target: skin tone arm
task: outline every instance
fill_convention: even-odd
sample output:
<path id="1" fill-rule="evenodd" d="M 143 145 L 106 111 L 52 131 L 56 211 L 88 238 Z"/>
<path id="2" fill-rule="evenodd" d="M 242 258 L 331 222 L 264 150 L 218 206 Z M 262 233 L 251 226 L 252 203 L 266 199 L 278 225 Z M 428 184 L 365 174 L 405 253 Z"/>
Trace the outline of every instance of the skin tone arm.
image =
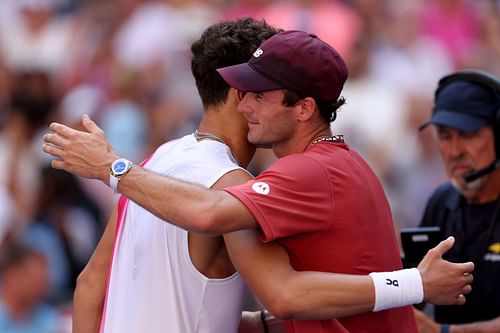
<path id="1" fill-rule="evenodd" d="M 454 324 L 450 325 L 450 333 L 493 333 L 500 332 L 500 317 L 490 320 L 471 323 L 465 324 Z M 415 314 L 420 333 L 440 333 L 440 325 L 434 321 L 421 311 L 415 309 Z"/>
<path id="2" fill-rule="evenodd" d="M 258 227 L 257 223 L 251 214 L 242 203 L 231 195 L 223 191 L 214 191 L 147 171 L 135 164 L 124 178 L 120 179 L 119 188 L 120 192 L 149 211 L 161 218 L 177 225 L 187 230 L 207 235 L 220 235 L 227 232 Z M 49 143 L 43 146 L 44 151 L 61 159 L 52 161 L 52 166 L 57 169 L 62 169 L 86 178 L 98 179 L 109 184 L 109 169 L 112 162 L 119 157 L 113 151 L 103 131 L 92 121 L 88 117 L 84 117 L 83 122 L 84 126 L 89 132 L 77 131 L 61 124 L 53 123 L 50 128 L 57 134 L 45 134 L 45 141 Z M 169 205 L 164 204 L 169 201 Z"/>
<path id="3" fill-rule="evenodd" d="M 203 188 L 149 172 L 135 165 L 129 173 L 120 181 L 119 190 L 127 196 L 163 219 L 171 221 L 186 229 L 201 232 L 218 234 L 243 229 L 252 229 L 258 226 L 250 212 L 234 197 L 223 191 L 207 190 Z M 244 261 L 230 253 L 237 269 L 241 269 L 242 273 L 263 303 L 273 312 L 285 317 L 302 318 L 311 318 L 312 313 L 304 307 L 314 310 L 315 318 L 329 318 L 351 314 L 372 310 L 374 302 L 373 284 L 369 276 L 353 276 L 349 278 L 331 274 L 307 272 L 314 275 L 319 283 L 311 283 L 310 280 L 293 279 L 289 263 L 279 270 L 274 262 L 265 262 L 266 258 L 273 258 L 271 254 L 256 251 L 254 260 L 262 265 L 264 273 L 270 269 L 273 274 L 278 291 L 273 291 L 274 286 L 265 290 L 257 289 L 266 287 L 259 274 L 252 275 L 248 269 L 255 267 L 246 257 Z M 61 159 L 52 162 L 53 167 L 66 170 L 84 177 L 99 179 L 107 183 L 109 175 L 109 167 L 112 161 L 118 157 L 112 150 L 103 132 L 89 118 L 84 118 L 83 123 L 88 132 L 76 131 L 60 124 L 50 125 L 55 134 L 48 134 L 43 138 L 50 144 L 45 144 L 43 148 L 46 152 Z M 452 238 L 431 251 L 419 266 L 424 285 L 424 300 L 436 304 L 462 304 L 466 301 L 462 294 L 470 291 L 471 274 L 473 263 L 453 264 L 441 259 L 441 255 L 453 245 Z M 343 294 L 348 283 L 353 283 L 352 290 L 358 290 L 361 284 L 372 292 L 349 295 Z M 295 308 L 287 308 L 279 297 L 287 297 Z M 260 244 L 254 237 L 245 244 L 254 246 Z M 352 304 L 347 299 L 342 302 L 338 297 L 353 297 Z M 322 286 L 331 287 L 332 293 L 326 293 Z M 232 244 L 227 242 L 228 250 L 232 252 Z M 246 251 L 241 251 L 240 255 L 248 257 Z M 239 247 L 244 239 L 240 238 L 237 243 Z M 284 283 L 286 277 L 290 283 Z M 317 288 L 316 293 L 310 288 Z M 366 301 L 367 294 L 371 301 Z"/>
<path id="4" fill-rule="evenodd" d="M 78 278 L 73 301 L 73 308 L 72 333 L 95 333 L 99 332 L 104 304 L 105 294 L 109 268 L 111 258 L 114 244 L 114 239 L 117 217 L 117 208 L 115 207 L 112 212 L 103 235 L 92 256 L 84 269 L 80 274 Z"/>
<path id="5" fill-rule="evenodd" d="M 245 279 L 250 287 L 269 311 L 277 317 L 285 319 L 322 319 L 335 318 L 372 311 L 375 300 L 375 292 L 371 277 L 364 275 L 352 275 L 303 271 L 299 272 L 294 270 L 290 264 L 288 255 L 280 245 L 274 243 L 264 244 L 260 241 L 256 230 L 244 230 L 224 235 L 232 261 L 236 268 Z M 456 288 L 462 289 L 457 285 L 453 286 L 449 284 L 463 271 L 458 270 L 450 263 L 441 259 L 442 255 L 453 246 L 452 238 L 442 242 L 435 248 L 429 252 L 417 268 L 422 274 L 424 286 L 424 299 L 434 303 L 444 302 L 450 305 L 447 300 L 454 292 L 456 304 L 462 304 L 465 299 L 456 297 Z M 466 293 L 470 291 L 470 285 L 462 290 Z"/>

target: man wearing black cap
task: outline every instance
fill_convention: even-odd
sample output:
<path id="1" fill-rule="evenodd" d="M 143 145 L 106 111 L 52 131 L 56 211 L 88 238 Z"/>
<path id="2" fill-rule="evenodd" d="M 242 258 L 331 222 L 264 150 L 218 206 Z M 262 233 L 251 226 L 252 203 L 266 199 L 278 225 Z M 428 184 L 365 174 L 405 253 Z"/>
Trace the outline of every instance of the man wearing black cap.
<path id="1" fill-rule="evenodd" d="M 241 92 L 238 111 L 246 117 L 249 129 L 248 138 L 251 143 L 271 147 L 279 160 L 255 179 L 244 184 L 221 191 L 210 190 L 147 171 L 133 164 L 114 186 L 122 193 L 163 219 L 187 229 L 207 234 L 221 234 L 243 229 L 251 229 L 225 235 L 226 244 L 234 264 L 266 306 L 281 317 L 323 320 L 286 320 L 287 332 L 386 332 L 401 333 L 417 331 L 412 309 L 405 305 L 419 302 L 424 298 L 438 303 L 463 304 L 470 279 L 470 264 L 451 266 L 444 262 L 439 263 L 451 269 L 446 274 L 435 277 L 429 264 L 453 244 L 451 240 L 441 244 L 417 269 L 402 270 L 389 206 L 380 182 L 362 158 L 348 147 L 341 136 L 332 136 L 330 124 L 344 100 L 339 96 L 347 76 L 347 69 L 342 59 L 334 49 L 315 36 L 299 31 L 289 31 L 277 34 L 260 45 L 248 63 L 223 68 L 218 71 L 230 85 Z M 60 124 L 51 124 L 54 133 L 45 135 L 44 151 L 60 158 L 51 164 L 56 168 L 61 168 L 85 177 L 96 178 L 108 183 L 110 165 L 119 158 L 112 150 L 103 133 L 90 119 L 86 118 L 83 123 L 89 133 L 76 131 Z M 297 278 L 289 279 L 294 272 L 290 270 L 273 292 L 263 292 L 272 280 L 268 273 L 280 270 L 270 259 L 283 260 L 258 247 L 252 233 L 259 228 L 263 242 L 278 241 L 287 249 L 293 268 L 304 273 L 315 271 L 343 273 L 338 280 L 332 280 L 330 274 L 325 274 L 314 282 L 297 284 Z M 458 274 L 463 288 L 449 288 L 456 282 Z M 318 284 L 324 284 L 323 292 L 316 293 Z M 440 288 L 427 289 L 441 280 Z M 259 257 L 267 264 L 264 272 Z M 291 285 L 295 286 L 292 291 L 284 293 Z"/>
<path id="2" fill-rule="evenodd" d="M 421 128 L 431 124 L 435 127 L 439 150 L 451 181 L 438 187 L 428 202 L 421 224 L 423 226 L 440 226 L 444 236 L 454 235 L 457 244 L 444 256 L 449 260 L 455 262 L 466 260 L 475 262 L 473 290 L 464 306 L 435 306 L 435 320 L 441 324 L 441 332 L 500 332 L 500 172 L 499 168 L 500 81 L 491 74 L 476 70 L 463 70 L 447 76 L 440 80 L 435 96 L 435 103 L 432 116 Z M 418 313 L 419 322 L 424 325 L 436 327 L 440 326 Z M 471 323 L 466 325 L 446 325 Z"/>

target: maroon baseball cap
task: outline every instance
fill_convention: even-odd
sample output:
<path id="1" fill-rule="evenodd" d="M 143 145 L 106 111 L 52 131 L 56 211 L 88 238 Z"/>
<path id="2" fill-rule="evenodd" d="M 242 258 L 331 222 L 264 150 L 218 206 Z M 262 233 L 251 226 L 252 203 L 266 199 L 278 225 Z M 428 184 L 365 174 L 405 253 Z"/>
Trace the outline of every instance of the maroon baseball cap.
<path id="1" fill-rule="evenodd" d="M 244 92 L 250 91 L 254 92 L 281 89 L 289 89 L 299 93 L 325 101 L 336 101 L 339 97 L 348 75 L 347 66 L 337 51 L 331 46 L 314 35 L 301 31 L 292 30 L 279 33 L 263 42 L 247 63 L 216 69 L 229 85 Z"/>

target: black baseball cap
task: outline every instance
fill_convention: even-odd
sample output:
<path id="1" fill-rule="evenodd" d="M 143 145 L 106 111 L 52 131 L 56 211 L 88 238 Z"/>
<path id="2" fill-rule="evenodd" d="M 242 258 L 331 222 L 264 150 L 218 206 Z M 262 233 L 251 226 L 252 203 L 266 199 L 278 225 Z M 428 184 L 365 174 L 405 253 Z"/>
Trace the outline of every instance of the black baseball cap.
<path id="1" fill-rule="evenodd" d="M 474 132 L 487 125 L 495 123 L 496 114 L 500 108 L 500 93 L 492 87 L 474 80 L 469 80 L 465 77 L 462 79 L 457 79 L 450 82 L 441 88 L 438 87 L 435 98 L 435 102 L 431 117 L 427 122 L 420 126 L 419 130 L 423 129 L 430 124 L 438 125 L 452 128 L 467 132 Z"/>
<path id="2" fill-rule="evenodd" d="M 295 30 L 289 30 L 277 34 L 262 43 L 247 63 L 221 68 L 217 70 L 226 82 L 231 86 L 242 91 L 249 92 L 266 91 L 280 89 L 289 89 L 299 93 L 325 101 L 336 101 L 339 97 L 348 76 L 347 66 L 342 58 L 334 48 L 313 34 Z"/>

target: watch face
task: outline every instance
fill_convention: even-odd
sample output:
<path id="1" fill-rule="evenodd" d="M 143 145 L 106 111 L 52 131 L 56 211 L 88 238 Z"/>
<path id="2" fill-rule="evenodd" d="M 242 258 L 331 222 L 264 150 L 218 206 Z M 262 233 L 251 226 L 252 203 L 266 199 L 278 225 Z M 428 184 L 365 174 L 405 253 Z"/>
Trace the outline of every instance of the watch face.
<path id="1" fill-rule="evenodd" d="M 125 174 L 129 170 L 132 165 L 128 160 L 124 159 L 119 159 L 114 162 L 113 163 L 111 167 L 111 174 L 117 177 L 119 177 Z"/>
<path id="2" fill-rule="evenodd" d="M 118 174 L 126 170 L 127 164 L 123 161 L 118 161 L 114 166 L 114 172 L 118 173 Z"/>

